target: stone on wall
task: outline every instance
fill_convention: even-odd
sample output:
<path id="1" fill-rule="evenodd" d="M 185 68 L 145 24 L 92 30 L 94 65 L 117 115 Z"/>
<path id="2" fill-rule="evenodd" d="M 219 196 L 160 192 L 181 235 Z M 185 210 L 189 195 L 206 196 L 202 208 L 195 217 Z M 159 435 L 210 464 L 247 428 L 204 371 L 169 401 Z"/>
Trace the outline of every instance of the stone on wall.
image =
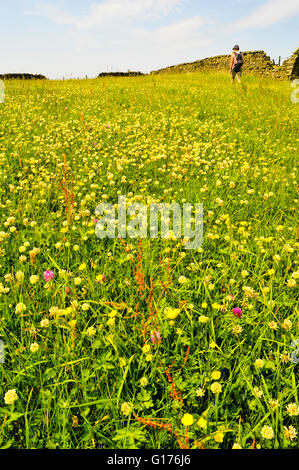
<path id="1" fill-rule="evenodd" d="M 281 67 L 282 72 L 285 74 L 291 79 L 299 78 L 299 48 L 298 48 L 289 59 L 285 60 Z"/>
<path id="2" fill-rule="evenodd" d="M 8 74 L 4 74 L 0 75 L 0 79 L 4 80 L 19 79 L 29 80 L 33 79 L 46 80 L 48 79 L 44 76 L 42 75 L 36 75 L 25 73 L 6 73 Z"/>
<path id="3" fill-rule="evenodd" d="M 141 76 L 144 74 L 140 72 L 128 71 L 130 72 L 103 72 L 98 75 L 98 78 L 107 77 L 124 77 Z"/>
<path id="4" fill-rule="evenodd" d="M 299 49 L 297 49 L 291 57 L 280 66 L 274 64 L 264 51 L 260 50 L 256 51 L 249 51 L 243 52 L 244 60 L 243 72 L 264 76 L 283 79 L 291 79 L 299 75 Z M 199 60 L 194 62 L 175 65 L 151 72 L 151 74 L 172 73 L 179 73 L 194 72 L 202 70 L 229 70 L 230 64 L 230 55 L 222 55 Z"/>

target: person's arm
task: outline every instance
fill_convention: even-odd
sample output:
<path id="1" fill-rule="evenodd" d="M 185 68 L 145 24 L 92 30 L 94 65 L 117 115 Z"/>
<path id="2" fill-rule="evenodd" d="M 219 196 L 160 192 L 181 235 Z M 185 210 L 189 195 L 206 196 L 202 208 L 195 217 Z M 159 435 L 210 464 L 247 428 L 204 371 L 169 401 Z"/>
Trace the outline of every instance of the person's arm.
<path id="1" fill-rule="evenodd" d="M 235 56 L 233 53 L 231 56 L 230 71 L 231 74 L 235 61 Z"/>

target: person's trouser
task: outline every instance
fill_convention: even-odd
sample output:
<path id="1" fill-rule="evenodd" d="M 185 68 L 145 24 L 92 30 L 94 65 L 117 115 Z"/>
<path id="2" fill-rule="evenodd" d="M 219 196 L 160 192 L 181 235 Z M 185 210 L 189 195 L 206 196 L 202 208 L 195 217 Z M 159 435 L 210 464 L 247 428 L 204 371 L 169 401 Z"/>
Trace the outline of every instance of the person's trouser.
<path id="1" fill-rule="evenodd" d="M 237 73 L 241 79 L 242 73 L 242 69 L 238 72 L 237 72 L 233 70 L 232 71 L 232 78 L 234 79 L 236 77 Z"/>

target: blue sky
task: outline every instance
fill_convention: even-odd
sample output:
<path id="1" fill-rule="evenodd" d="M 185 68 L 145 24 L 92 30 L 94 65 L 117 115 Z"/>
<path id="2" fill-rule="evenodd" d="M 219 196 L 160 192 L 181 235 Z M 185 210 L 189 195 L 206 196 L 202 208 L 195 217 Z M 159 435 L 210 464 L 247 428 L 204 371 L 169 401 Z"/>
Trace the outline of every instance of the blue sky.
<path id="1" fill-rule="evenodd" d="M 234 44 L 238 43 L 242 50 L 264 50 L 274 59 L 290 56 L 299 46 L 298 24 L 299 14 L 299 0 L 104 0 L 0 0 L 0 38 L 1 42 L 0 63 L 0 73 L 17 72 L 42 73 L 51 78 L 94 76 L 103 71 L 117 71 L 138 70 L 146 72 L 165 66 L 199 59 L 215 55 L 230 53 Z"/>

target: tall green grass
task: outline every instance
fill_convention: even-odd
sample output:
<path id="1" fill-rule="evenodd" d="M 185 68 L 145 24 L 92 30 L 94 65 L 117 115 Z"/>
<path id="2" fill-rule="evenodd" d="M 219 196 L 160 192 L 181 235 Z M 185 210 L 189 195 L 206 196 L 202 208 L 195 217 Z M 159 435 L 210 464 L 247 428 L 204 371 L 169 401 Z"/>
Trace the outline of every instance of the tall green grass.
<path id="1" fill-rule="evenodd" d="M 247 76 L 241 85 L 231 85 L 227 74 L 198 73 L 181 75 L 43 82 L 6 81 L 6 105 L 0 105 L 0 335 L 5 344 L 5 363 L 0 365 L 0 446 L 18 448 L 231 448 L 237 444 L 244 448 L 290 448 L 299 444 L 294 432 L 299 407 L 296 381 L 297 363 L 293 361 L 291 342 L 298 337 L 298 241 L 297 224 L 298 188 L 298 106 L 290 101 L 291 84 Z M 95 208 L 102 202 L 116 203 L 118 194 L 126 195 L 129 202 L 202 202 L 204 206 L 204 242 L 201 250 L 185 250 L 182 240 L 99 240 L 95 235 Z M 162 342 L 151 343 L 150 331 L 160 331 Z M 54 272 L 54 280 L 46 283 L 43 274 L 47 269 Z M 180 310 L 176 318 L 167 318 L 168 307 Z M 191 414 L 194 422 L 185 428 L 184 414 Z M 233 316 L 234 307 L 242 308 L 243 318 Z M 221 393 L 213 394 L 213 382 L 221 384 Z M 6 399 L 8 390 L 15 390 L 18 398 Z M 22 302 L 27 310 L 16 309 Z"/>

